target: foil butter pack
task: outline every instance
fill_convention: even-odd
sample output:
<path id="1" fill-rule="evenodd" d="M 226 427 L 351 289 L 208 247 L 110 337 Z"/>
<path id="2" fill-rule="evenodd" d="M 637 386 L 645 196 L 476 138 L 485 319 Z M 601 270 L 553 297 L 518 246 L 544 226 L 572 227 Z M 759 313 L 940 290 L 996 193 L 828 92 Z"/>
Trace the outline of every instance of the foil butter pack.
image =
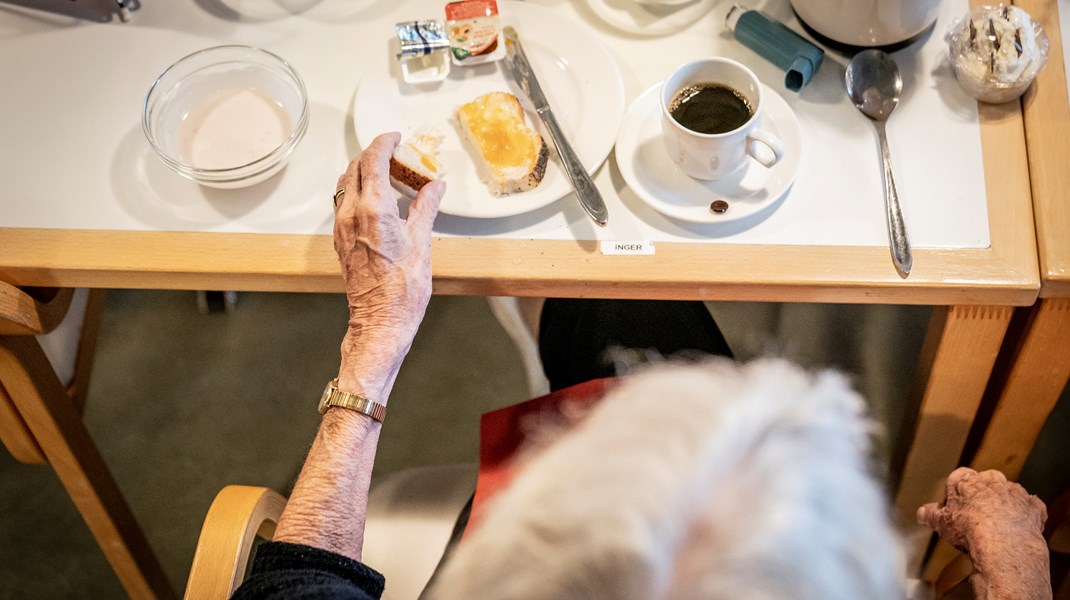
<path id="1" fill-rule="evenodd" d="M 396 23 L 395 28 L 400 44 L 400 51 L 397 56 L 400 63 L 404 80 L 409 83 L 420 83 L 441 81 L 449 75 L 451 62 L 448 56 L 450 44 L 443 21 L 433 19 Z"/>
<path id="2" fill-rule="evenodd" d="M 504 42 L 500 39 L 502 33 L 496 0 L 465 0 L 447 4 L 445 10 L 451 56 L 453 63 L 457 65 L 472 65 L 501 60 L 505 54 Z"/>

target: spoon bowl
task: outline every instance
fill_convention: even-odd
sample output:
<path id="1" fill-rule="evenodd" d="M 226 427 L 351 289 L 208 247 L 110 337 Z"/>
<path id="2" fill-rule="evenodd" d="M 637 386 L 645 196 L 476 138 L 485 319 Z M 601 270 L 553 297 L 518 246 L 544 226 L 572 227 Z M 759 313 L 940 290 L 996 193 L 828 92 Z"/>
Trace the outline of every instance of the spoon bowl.
<path id="1" fill-rule="evenodd" d="M 887 120 L 897 106 L 902 93 L 903 81 L 896 62 L 887 54 L 878 50 L 867 50 L 857 54 L 849 63 L 846 73 L 846 85 L 849 97 L 856 108 L 869 118 L 875 120 Z"/>
<path id="2" fill-rule="evenodd" d="M 885 124 L 898 104 L 902 92 L 903 82 L 897 64 L 889 55 L 879 50 L 867 50 L 854 55 L 846 70 L 846 86 L 848 95 L 855 107 L 870 120 L 877 136 L 884 174 L 885 199 L 892 259 L 901 277 L 909 276 L 912 266 L 912 253 L 892 172 L 890 153 L 887 142 Z"/>

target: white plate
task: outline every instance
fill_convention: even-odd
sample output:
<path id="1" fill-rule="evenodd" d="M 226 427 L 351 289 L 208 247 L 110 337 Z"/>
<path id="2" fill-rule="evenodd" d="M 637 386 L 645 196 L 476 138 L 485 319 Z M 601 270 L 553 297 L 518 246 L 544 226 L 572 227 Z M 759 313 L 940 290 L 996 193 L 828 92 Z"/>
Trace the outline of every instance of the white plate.
<path id="1" fill-rule="evenodd" d="M 693 24 L 708 12 L 714 6 L 714 0 L 688 0 L 684 2 L 659 5 L 638 3 L 634 0 L 589 0 L 590 7 L 597 15 L 613 27 L 635 34 L 652 36 L 667 35 L 684 29 Z"/>
<path id="2" fill-rule="evenodd" d="M 553 149 L 543 182 L 533 190 L 501 197 L 491 195 L 480 177 L 473 149 L 464 139 L 454 115 L 457 107 L 491 91 L 508 91 L 517 95 L 527 110 L 529 123 L 543 130 L 529 102 L 505 71 L 504 62 L 473 66 L 454 66 L 445 82 L 416 85 L 403 83 L 393 47 L 384 43 L 382 54 L 370 57 L 370 66 L 361 80 L 353 105 L 354 125 L 359 144 L 365 148 L 378 133 L 396 130 L 407 136 L 420 127 L 433 126 L 445 136 L 438 158 L 445 164 L 448 189 L 440 211 L 458 216 L 488 218 L 511 216 L 542 208 L 573 191 Z M 501 0 L 498 4 L 503 23 L 515 27 L 558 121 L 587 170 L 593 174 L 612 149 L 626 106 L 621 72 L 609 53 L 585 30 L 545 8 L 520 2 Z"/>
<path id="3" fill-rule="evenodd" d="M 685 221 L 699 223 L 724 223 L 748 217 L 765 209 L 788 191 L 796 176 L 801 160 L 802 146 L 800 129 L 794 112 L 776 92 L 763 84 L 764 102 L 761 127 L 778 136 L 785 145 L 785 158 L 771 168 L 766 168 L 754 161 L 732 175 L 715 181 L 697 180 L 685 174 L 670 158 L 661 137 L 661 118 L 659 100 L 660 82 L 645 91 L 627 110 L 616 144 L 616 159 L 620 172 L 631 189 L 651 207 L 668 216 Z M 710 211 L 711 202 L 718 199 L 729 201 L 729 209 L 721 214 Z"/>

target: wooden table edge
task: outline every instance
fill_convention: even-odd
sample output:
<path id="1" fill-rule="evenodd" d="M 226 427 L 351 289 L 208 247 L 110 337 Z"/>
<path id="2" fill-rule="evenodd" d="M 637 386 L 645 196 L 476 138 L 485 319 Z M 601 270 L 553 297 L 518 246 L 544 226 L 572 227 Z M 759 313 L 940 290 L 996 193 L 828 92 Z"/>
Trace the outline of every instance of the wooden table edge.
<path id="1" fill-rule="evenodd" d="M 1045 298 L 1070 297 L 1070 226 L 1070 169 L 1066 169 L 1066 161 L 1070 154 L 1070 100 L 1068 100 L 1063 49 L 1057 3 L 1050 0 L 1015 0 L 1014 4 L 1029 12 L 1042 26 L 1048 34 L 1050 46 L 1047 64 L 1022 100 L 1024 114 L 1042 287 L 1040 296 Z"/>
<path id="2" fill-rule="evenodd" d="M 957 250 L 918 248 L 915 259 L 916 269 L 906 281 L 897 277 L 886 249 L 876 247 L 711 245 L 686 243 L 658 243 L 655 256 L 601 256 L 595 242 L 453 238 L 436 238 L 433 243 L 435 292 L 444 294 L 671 298 L 868 303 L 1028 305 L 1034 301 L 1040 286 L 1036 273 L 989 249 Z M 340 292 L 341 280 L 329 235 L 301 235 L 16 229 L 0 229 L 0 254 L 10 266 L 0 266 L 0 279 L 18 285 L 35 285 L 272 291 Z"/>

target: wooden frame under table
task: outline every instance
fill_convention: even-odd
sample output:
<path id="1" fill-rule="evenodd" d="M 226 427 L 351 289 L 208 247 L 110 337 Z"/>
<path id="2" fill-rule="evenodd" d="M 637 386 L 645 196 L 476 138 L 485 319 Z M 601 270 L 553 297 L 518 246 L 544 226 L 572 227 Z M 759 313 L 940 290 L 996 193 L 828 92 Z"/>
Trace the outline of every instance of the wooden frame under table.
<path id="1" fill-rule="evenodd" d="M 980 107 L 991 244 L 987 249 L 915 249 L 914 270 L 906 281 L 897 276 L 887 248 L 679 243 L 659 243 L 655 256 L 601 256 L 594 242 L 440 238 L 432 244 L 436 294 L 452 294 L 898 304 L 923 304 L 945 307 L 935 313 L 922 363 L 921 401 L 916 430 L 895 500 L 904 523 L 910 525 L 917 505 L 942 498 L 944 477 L 959 463 L 967 435 L 1015 306 L 1030 306 L 1038 296 L 1039 280 L 1023 120 L 1019 104 Z M 24 229 L 0 229 L 0 280 L 19 285 L 78 287 L 332 292 L 342 290 L 336 260 L 329 236 Z M 911 528 L 917 547 L 924 548 L 930 538 L 917 527 Z"/>

